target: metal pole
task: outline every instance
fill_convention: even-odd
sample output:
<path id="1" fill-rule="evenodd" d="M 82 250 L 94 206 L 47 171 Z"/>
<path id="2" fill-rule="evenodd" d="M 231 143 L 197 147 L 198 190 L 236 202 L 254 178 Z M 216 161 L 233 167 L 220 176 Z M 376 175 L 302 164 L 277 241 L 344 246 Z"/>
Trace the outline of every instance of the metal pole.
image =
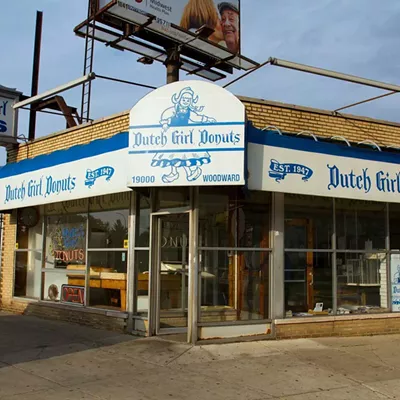
<path id="1" fill-rule="evenodd" d="M 42 93 L 33 97 L 30 97 L 25 100 L 21 101 L 13 105 L 14 110 L 24 107 L 33 103 L 38 102 L 52 96 L 80 85 L 88 81 L 96 78 L 96 76 L 93 72 L 85 76 L 79 78 L 75 80 L 59 86 L 55 88 Z"/>
<path id="2" fill-rule="evenodd" d="M 229 82 L 222 87 L 225 88 L 226 88 L 231 85 L 246 77 L 247 76 L 252 73 L 269 64 L 270 64 L 271 60 L 269 58 L 268 60 L 261 64 L 235 79 L 230 82 Z"/>
<path id="3" fill-rule="evenodd" d="M 347 105 L 343 107 L 334 110 L 334 113 L 337 113 L 342 110 L 359 105 L 386 97 L 400 92 L 396 91 L 392 91 L 388 93 L 387 93 L 377 96 L 361 101 Z"/>
<path id="4" fill-rule="evenodd" d="M 177 47 L 170 49 L 167 50 L 167 58 L 164 64 L 166 66 L 167 70 L 167 84 L 179 81 L 179 71 L 182 64 L 180 60 L 180 55 L 179 51 Z"/>
<path id="5" fill-rule="evenodd" d="M 33 64 L 32 78 L 31 95 L 32 97 L 38 94 L 39 73 L 40 67 L 40 58 L 41 48 L 42 32 L 43 16 L 43 12 L 37 10 L 36 19 L 36 26 L 34 47 Z M 35 140 L 36 116 L 36 105 L 31 105 L 30 115 L 29 122 L 29 131 L 28 140 Z"/>
<path id="6" fill-rule="evenodd" d="M 357 76 L 341 73 L 334 71 L 324 69 L 296 63 L 288 61 L 275 58 L 270 58 L 271 65 L 295 70 L 327 77 L 363 85 L 396 92 L 400 92 L 400 86 L 398 85 L 390 84 L 382 82 L 359 77 Z"/>

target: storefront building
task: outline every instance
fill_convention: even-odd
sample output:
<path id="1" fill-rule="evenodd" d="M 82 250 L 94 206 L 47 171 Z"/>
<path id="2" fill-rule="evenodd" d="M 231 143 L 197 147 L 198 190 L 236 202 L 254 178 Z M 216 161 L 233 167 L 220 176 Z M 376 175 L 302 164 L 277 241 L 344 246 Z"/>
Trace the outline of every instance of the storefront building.
<path id="1" fill-rule="evenodd" d="M 225 90 L 208 83 L 181 82 L 161 88 L 142 99 L 132 110 L 58 133 L 8 150 L 8 164 L 0 169 L 1 205 L 4 221 L 0 290 L 1 309 L 150 336 L 186 332 L 190 342 L 208 339 L 253 336 L 265 338 L 277 338 L 400 333 L 400 227 L 400 153 L 399 124 L 260 100 L 235 97 Z"/>

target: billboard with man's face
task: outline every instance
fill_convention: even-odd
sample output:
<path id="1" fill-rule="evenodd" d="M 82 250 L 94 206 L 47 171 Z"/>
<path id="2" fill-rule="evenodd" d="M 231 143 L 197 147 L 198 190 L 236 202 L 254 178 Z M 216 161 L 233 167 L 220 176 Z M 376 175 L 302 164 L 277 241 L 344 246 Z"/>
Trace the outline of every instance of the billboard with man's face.
<path id="1" fill-rule="evenodd" d="M 157 25 L 156 30 L 161 33 L 179 40 L 186 43 L 185 33 L 179 30 L 194 32 L 204 25 L 208 26 L 214 30 L 208 40 L 225 48 L 230 52 L 236 54 L 240 54 L 240 0 L 230 0 L 226 1 L 220 0 L 126 0 L 118 1 L 109 10 L 110 13 L 132 22 L 137 22 L 138 18 L 137 14 L 145 14 L 155 16 Z M 100 9 L 110 4 L 110 0 L 99 0 Z"/>

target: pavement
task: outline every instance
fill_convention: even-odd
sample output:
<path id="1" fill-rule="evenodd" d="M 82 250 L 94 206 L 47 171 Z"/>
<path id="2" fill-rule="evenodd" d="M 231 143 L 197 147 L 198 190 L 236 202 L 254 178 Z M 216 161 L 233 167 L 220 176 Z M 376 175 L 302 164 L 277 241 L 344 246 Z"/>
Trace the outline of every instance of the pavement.
<path id="1" fill-rule="evenodd" d="M 179 399 L 185 400 L 200 399 L 258 400 L 271 399 L 306 400 L 319 399 L 323 400 L 338 399 L 343 400 L 400 399 L 400 335 L 353 338 L 333 338 L 278 341 L 266 341 L 195 346 L 164 338 L 141 338 L 55 321 L 43 320 L 31 317 L 0 313 L 0 400 L 96 400 Z"/>

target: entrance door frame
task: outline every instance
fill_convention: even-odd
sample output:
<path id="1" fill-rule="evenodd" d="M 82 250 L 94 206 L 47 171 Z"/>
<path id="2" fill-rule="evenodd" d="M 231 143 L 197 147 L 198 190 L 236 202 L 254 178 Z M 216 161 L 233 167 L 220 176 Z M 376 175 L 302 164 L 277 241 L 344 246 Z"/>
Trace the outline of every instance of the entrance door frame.
<path id="1" fill-rule="evenodd" d="M 194 268 L 193 255 L 195 250 L 194 247 L 195 243 L 193 237 L 193 211 L 191 207 L 185 207 L 183 208 L 154 212 L 150 216 L 151 221 L 150 232 L 151 237 L 150 246 L 150 265 L 149 278 L 150 296 L 149 307 L 150 311 L 149 320 L 149 335 L 164 335 L 187 332 L 188 336 L 188 342 L 191 342 L 191 329 L 189 328 L 193 322 L 193 306 L 191 302 L 193 298 L 192 290 L 193 286 L 191 283 L 195 277 Z M 188 312 L 188 326 L 183 328 L 160 328 L 160 319 L 161 315 L 160 304 L 160 288 L 161 286 L 159 269 L 160 267 L 160 250 L 159 246 L 160 242 L 160 225 L 161 217 L 171 215 L 178 215 L 181 214 L 188 214 L 189 219 L 188 240 L 188 286 L 188 302 L 187 306 Z"/>

